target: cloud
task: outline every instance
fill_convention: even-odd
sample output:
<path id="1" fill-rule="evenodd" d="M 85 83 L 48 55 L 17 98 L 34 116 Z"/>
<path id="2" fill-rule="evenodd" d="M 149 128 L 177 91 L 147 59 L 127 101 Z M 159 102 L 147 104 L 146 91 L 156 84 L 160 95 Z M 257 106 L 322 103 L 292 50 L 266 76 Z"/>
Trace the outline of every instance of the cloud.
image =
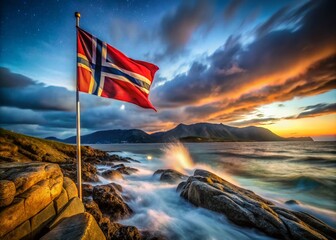
<path id="1" fill-rule="evenodd" d="M 335 3 L 331 1 L 319 1 L 318 4 L 312 4 L 293 9 L 281 10 L 277 19 L 295 18 L 300 27 L 295 29 L 280 29 L 276 28 L 283 22 L 271 18 L 266 21 L 262 36 L 257 36 L 255 40 L 247 45 L 242 44 L 240 35 L 230 36 L 224 44 L 204 61 L 194 61 L 187 72 L 179 75 L 164 84 L 152 90 L 152 100 L 162 109 L 184 108 L 185 115 L 192 117 L 188 121 L 206 120 L 217 121 L 234 121 L 245 114 L 264 104 L 289 100 L 295 97 L 305 97 L 319 94 L 335 89 L 336 73 L 336 30 L 330 23 L 336 21 L 336 16 L 333 11 Z"/>
<path id="2" fill-rule="evenodd" d="M 231 122 L 230 124 L 234 126 L 240 126 L 259 125 L 269 125 L 273 124 L 278 121 L 285 119 L 289 120 L 292 119 L 298 119 L 315 117 L 324 115 L 328 114 L 332 114 L 336 113 L 336 103 L 326 104 L 328 103 L 319 103 L 319 104 L 303 107 L 304 111 L 298 114 L 299 115 L 285 117 L 273 118 L 272 117 L 266 118 L 255 118 L 247 120 Z"/>
<path id="3" fill-rule="evenodd" d="M 158 106 L 159 113 L 141 110 L 136 106 L 125 103 L 125 111 L 120 111 L 121 102 L 97 97 L 81 93 L 82 114 L 81 116 L 83 133 L 96 130 L 140 128 L 149 132 L 167 129 L 181 122 L 189 123 L 201 121 L 232 123 L 238 126 L 257 124 L 271 124 L 281 119 L 260 115 L 253 119 L 241 121 L 242 118 L 255 111 L 262 105 L 290 100 L 296 97 L 306 97 L 324 93 L 336 88 L 336 30 L 330 23 L 335 22 L 334 1 L 316 1 L 296 8 L 289 7 L 280 10 L 255 29 L 253 41 L 245 42 L 246 38 L 242 32 L 228 37 L 222 46 L 208 56 L 191 61 L 188 71 L 177 75 L 172 79 L 160 78 L 152 88 L 150 97 L 155 106 Z M 62 87 L 48 86 L 21 75 L 11 72 L 5 68 L 0 68 L 0 122 L 1 126 L 12 126 L 22 130 L 25 123 L 28 132 L 40 131 L 49 135 L 49 130 L 58 130 L 57 135 L 74 134 L 75 122 L 75 93 Z M 165 16 L 161 23 L 161 29 L 167 49 L 173 49 L 168 54 L 184 49 L 196 32 L 209 26 L 212 19 L 212 5 L 205 1 L 195 1 L 193 2 L 184 2 L 173 12 Z M 307 106 L 299 115 L 287 117 L 293 119 L 332 113 L 335 109 L 334 105 L 319 104 L 314 106 Z M 239 6 L 231 6 L 230 14 L 235 14 Z M 130 32 L 135 29 L 131 25 Z"/>
<path id="4" fill-rule="evenodd" d="M 244 126 L 261 125 L 270 125 L 274 124 L 274 122 L 278 121 L 282 118 L 257 118 L 255 119 L 245 120 L 243 121 L 231 122 L 230 125 L 238 127 Z"/>
<path id="5" fill-rule="evenodd" d="M 305 107 L 303 112 L 302 112 L 295 118 L 301 118 L 314 117 L 322 115 L 336 113 L 336 103 L 329 104 L 323 103 L 325 104 L 318 104 Z"/>
<path id="6" fill-rule="evenodd" d="M 188 43 L 194 32 L 207 25 L 212 17 L 212 13 L 213 7 L 211 1 L 201 0 L 194 1 L 185 1 L 181 4 L 172 12 L 165 15 L 162 20 L 160 26 L 160 33 L 164 42 L 166 43 L 167 47 L 166 53 L 172 52 L 174 53 L 179 50 L 180 50 Z"/>
<path id="7" fill-rule="evenodd" d="M 224 13 L 224 19 L 228 21 L 229 20 L 235 15 L 238 9 L 242 4 L 245 1 L 241 0 L 231 0 L 231 1 L 227 7 L 225 8 Z"/>
<path id="8" fill-rule="evenodd" d="M 1 78 L 0 84 L 0 88 L 17 88 L 26 87 L 30 85 L 34 85 L 35 83 L 33 80 L 23 75 L 19 74 L 15 74 L 10 72 L 9 69 L 2 67 L 0 67 L 0 80 Z"/>
<path id="9" fill-rule="evenodd" d="M 5 68 L 0 68 L 0 83 L 1 81 L 0 90 L 0 106 L 21 108 L 26 109 L 46 111 L 75 111 L 75 91 L 70 91 L 63 87 L 52 86 L 48 86 L 42 83 L 39 83 L 25 76 L 11 72 Z M 84 94 L 81 94 L 81 104 L 83 108 L 105 105 L 110 103 L 104 99 L 95 97 L 89 97 Z"/>

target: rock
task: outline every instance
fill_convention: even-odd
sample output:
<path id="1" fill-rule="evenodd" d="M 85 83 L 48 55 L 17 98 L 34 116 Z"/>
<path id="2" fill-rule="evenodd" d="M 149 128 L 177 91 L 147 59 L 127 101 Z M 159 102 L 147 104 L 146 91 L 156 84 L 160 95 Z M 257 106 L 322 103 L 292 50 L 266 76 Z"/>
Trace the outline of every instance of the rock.
<path id="1" fill-rule="evenodd" d="M 20 198 L 16 198 L 12 203 L 12 204 L 0 210 L 0 238 L 9 232 L 13 230 L 18 226 L 23 223 L 29 218 L 26 215 L 25 210 L 24 199 Z"/>
<path id="2" fill-rule="evenodd" d="M 103 172 L 102 175 L 104 177 L 111 180 L 123 179 L 123 177 L 121 173 L 119 171 L 115 170 L 107 170 Z"/>
<path id="3" fill-rule="evenodd" d="M 228 182 L 214 174 L 204 170 L 196 170 L 193 176 L 189 177 L 187 181 L 178 186 L 181 196 L 197 206 L 205 208 L 223 214 L 230 220 L 238 225 L 257 228 L 268 235 L 272 237 L 283 239 L 334 239 L 336 236 L 336 230 L 319 220 L 309 215 L 289 210 L 275 206 L 273 203 L 257 195 L 251 191 L 236 186 Z"/>
<path id="4" fill-rule="evenodd" d="M 26 221 L 12 231 L 6 234 L 6 235 L 0 238 L 3 240 L 10 240 L 30 238 L 31 229 L 30 225 L 30 221 L 28 220 Z"/>
<path id="5" fill-rule="evenodd" d="M 32 238 L 36 238 L 40 231 L 56 216 L 56 212 L 54 207 L 54 203 L 50 203 L 49 205 L 40 212 L 34 216 L 30 219 L 31 231 Z"/>
<path id="6" fill-rule="evenodd" d="M 99 227 L 97 223 L 92 215 L 88 213 L 81 213 L 67 218 L 62 221 L 53 229 L 41 238 L 41 240 L 65 240 L 69 239 L 76 240 L 101 240 L 106 239 L 102 231 Z"/>
<path id="7" fill-rule="evenodd" d="M 92 182 L 99 182 L 99 180 L 97 174 L 97 167 L 90 163 L 84 163 L 82 166 L 82 175 L 83 181 Z"/>
<path id="8" fill-rule="evenodd" d="M 100 209 L 99 208 L 98 204 L 94 201 L 90 199 L 85 201 L 84 205 L 86 212 L 90 213 L 95 219 L 96 220 L 99 225 L 101 221 L 103 215 Z"/>
<path id="9" fill-rule="evenodd" d="M 108 214 L 111 219 L 111 220 L 115 220 L 123 218 L 129 216 L 132 212 L 131 208 L 123 201 L 123 199 L 120 194 L 119 190 L 112 184 L 108 184 L 104 185 L 99 185 L 94 187 L 93 190 L 93 200 L 97 203 L 99 207 L 104 213 L 104 214 Z"/>
<path id="10" fill-rule="evenodd" d="M 179 192 L 181 192 L 183 188 L 184 188 L 187 183 L 188 182 L 180 182 L 177 187 L 176 191 Z"/>
<path id="11" fill-rule="evenodd" d="M 104 161 L 115 162 L 125 162 L 129 163 L 131 161 L 127 158 L 124 158 L 115 154 L 111 154 L 113 155 L 109 155 L 109 157 L 103 160 L 106 160 Z"/>
<path id="12" fill-rule="evenodd" d="M 125 226 L 121 224 L 112 222 L 111 223 L 110 219 L 105 217 L 101 221 L 101 222 L 100 226 L 104 233 L 105 233 L 106 239 L 111 240 L 138 240 L 142 239 L 142 238 L 139 231 L 136 227 L 132 226 Z"/>
<path id="13" fill-rule="evenodd" d="M 187 178 L 187 176 L 175 170 L 171 169 L 160 169 L 156 171 L 155 171 L 153 175 L 160 175 L 160 181 L 168 182 L 170 183 L 174 183 L 179 181 L 186 180 Z"/>
<path id="14" fill-rule="evenodd" d="M 14 199 L 14 198 L 16 191 L 15 185 L 12 181 L 4 180 L 0 180 L 0 207 L 4 207 L 10 205 Z"/>
<path id="15" fill-rule="evenodd" d="M 68 201 L 68 195 L 65 189 L 63 188 L 61 193 L 54 201 L 54 206 L 57 213 L 59 213 L 67 203 Z"/>
<path id="16" fill-rule="evenodd" d="M 130 175 L 138 171 L 138 169 L 133 168 L 125 166 L 124 164 L 117 164 L 119 165 L 115 165 L 113 168 L 122 174 Z"/>
<path id="17" fill-rule="evenodd" d="M 3 172 L 0 177 L 0 180 L 8 180 L 14 182 L 16 190 L 16 196 L 24 192 L 32 186 L 39 182 L 43 180 L 54 180 L 58 183 L 62 178 L 62 173 L 60 168 L 57 164 L 43 163 L 6 163 L 0 164 L 0 168 Z"/>
<path id="18" fill-rule="evenodd" d="M 141 232 L 142 238 L 144 240 L 168 240 L 168 238 L 164 236 L 159 232 L 143 231 Z"/>
<path id="19" fill-rule="evenodd" d="M 285 202 L 285 204 L 292 205 L 300 205 L 300 202 L 296 200 L 289 200 Z"/>
<path id="20" fill-rule="evenodd" d="M 66 190 L 68 197 L 69 200 L 75 197 L 78 197 L 78 192 L 76 184 L 69 178 L 68 177 L 64 177 L 63 184 L 63 188 Z"/>
<path id="21" fill-rule="evenodd" d="M 78 197 L 75 197 L 71 199 L 63 209 L 51 223 L 50 222 L 49 229 L 51 229 L 56 226 L 57 222 L 58 223 L 65 218 L 67 218 L 73 216 L 77 214 L 82 213 L 85 211 L 84 206 L 82 202 Z"/>
<path id="22" fill-rule="evenodd" d="M 82 188 L 83 194 L 84 197 L 88 197 L 92 196 L 93 190 L 93 186 L 90 184 L 82 184 Z"/>
<path id="23" fill-rule="evenodd" d="M 141 239 L 138 229 L 132 226 L 125 226 L 118 223 L 111 222 L 110 218 L 106 217 L 103 217 L 103 214 L 99 208 L 98 204 L 92 200 L 91 199 L 87 199 L 84 205 L 86 209 L 86 211 L 92 215 L 95 219 L 105 235 L 107 239 Z"/>
<path id="24" fill-rule="evenodd" d="M 93 182 L 99 182 L 99 180 L 97 174 L 97 169 L 93 164 L 85 162 L 83 162 L 82 167 L 82 178 L 84 181 Z M 64 176 L 68 177 L 74 181 L 78 180 L 77 179 L 77 164 L 73 163 L 68 163 L 66 164 L 60 164 Z"/>
<path id="25" fill-rule="evenodd" d="M 17 196 L 12 203 L 12 204 L 0 210 L 0 237 L 11 231 L 24 222 L 35 215 L 43 209 L 52 202 L 54 196 L 51 192 L 49 184 L 49 179 L 38 182 L 38 183 L 33 186 L 23 193 Z"/>
<path id="26" fill-rule="evenodd" d="M 120 226 L 119 228 L 114 234 L 112 239 L 125 240 L 140 240 L 142 239 L 139 231 L 136 227 L 132 226 Z"/>

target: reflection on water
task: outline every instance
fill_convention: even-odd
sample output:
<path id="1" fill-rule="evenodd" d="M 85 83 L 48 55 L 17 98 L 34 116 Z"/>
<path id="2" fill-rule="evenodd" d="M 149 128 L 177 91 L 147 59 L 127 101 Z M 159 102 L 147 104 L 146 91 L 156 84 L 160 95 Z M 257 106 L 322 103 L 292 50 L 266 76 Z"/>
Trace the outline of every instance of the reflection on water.
<path id="1" fill-rule="evenodd" d="M 335 227 L 336 223 L 336 196 L 334 190 L 336 186 L 336 156 L 335 143 L 329 142 L 261 142 L 257 143 L 191 143 L 182 145 L 177 143 L 168 145 L 160 144 L 129 144 L 97 145 L 93 146 L 107 151 L 114 151 L 121 156 L 129 156 L 141 162 L 131 164 L 140 170 L 137 174 L 129 176 L 121 182 L 126 192 L 132 196 L 129 202 L 130 206 L 135 210 L 134 216 L 123 223 L 137 226 L 141 229 L 153 229 L 163 233 L 173 239 L 190 239 L 190 235 L 197 239 L 224 239 L 238 239 L 265 238 L 267 237 L 255 230 L 241 228 L 227 221 L 225 217 L 203 209 L 195 208 L 190 204 L 181 199 L 175 191 L 176 185 L 162 183 L 152 177 L 153 172 L 160 168 L 172 168 L 190 175 L 198 168 L 207 169 L 236 184 L 254 191 L 258 194 L 270 199 L 280 206 L 285 206 L 284 202 L 291 199 L 299 200 L 302 205 L 286 205 L 287 208 L 308 212 Z M 150 161 L 146 156 L 151 156 Z"/>

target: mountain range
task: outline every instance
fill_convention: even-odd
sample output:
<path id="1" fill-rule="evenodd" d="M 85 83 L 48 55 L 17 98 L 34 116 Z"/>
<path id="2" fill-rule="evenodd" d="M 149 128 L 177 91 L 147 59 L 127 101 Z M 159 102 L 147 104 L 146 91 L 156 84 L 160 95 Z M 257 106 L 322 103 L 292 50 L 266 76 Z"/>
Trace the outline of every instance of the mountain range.
<path id="1" fill-rule="evenodd" d="M 200 123 L 190 125 L 180 124 L 171 130 L 149 134 L 139 129 L 119 130 L 111 130 L 97 131 L 93 133 L 81 136 L 81 142 L 84 144 L 99 144 L 122 143 L 153 143 L 168 142 L 176 140 L 187 142 L 218 142 L 251 141 L 313 141 L 313 139 L 309 137 L 295 138 L 287 138 L 281 137 L 269 130 L 261 127 L 252 126 L 240 128 L 221 124 Z M 76 143 L 76 135 L 65 139 L 60 139 L 53 137 L 49 137 L 46 139 L 70 143 Z"/>

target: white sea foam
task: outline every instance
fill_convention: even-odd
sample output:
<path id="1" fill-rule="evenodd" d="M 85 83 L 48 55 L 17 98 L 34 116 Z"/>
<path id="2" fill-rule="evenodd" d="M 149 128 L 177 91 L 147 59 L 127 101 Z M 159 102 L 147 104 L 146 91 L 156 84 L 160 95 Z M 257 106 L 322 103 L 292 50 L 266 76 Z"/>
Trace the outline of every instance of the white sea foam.
<path id="1" fill-rule="evenodd" d="M 315 199 L 301 190 L 298 192 L 296 185 L 281 189 L 282 180 L 278 177 L 287 172 L 295 172 L 300 167 L 306 166 L 295 163 L 289 165 L 287 157 L 284 161 L 275 158 L 269 159 L 269 155 L 279 149 L 284 149 L 283 145 L 265 145 L 267 148 L 254 143 L 239 143 L 199 145 L 195 144 L 191 146 L 195 155 L 191 155 L 186 147 L 180 143 L 171 145 L 139 145 L 135 146 L 121 145 L 114 146 L 114 149 L 126 149 L 119 153 L 113 152 L 124 157 L 130 157 L 142 163 L 124 163 L 140 170 L 136 173 L 128 176 L 118 182 L 123 186 L 124 194 L 128 196 L 128 204 L 135 211 L 131 218 L 119 221 L 124 224 L 135 226 L 142 230 L 157 231 L 171 239 L 270 239 L 255 229 L 241 228 L 227 220 L 223 215 L 201 208 L 197 208 L 180 197 L 176 190 L 176 184 L 161 183 L 157 177 L 153 176 L 154 170 L 171 168 L 192 176 L 194 170 L 198 168 L 208 170 L 233 183 L 240 185 L 272 200 L 278 205 L 295 210 L 307 212 L 330 224 L 335 223 L 335 211 L 316 207 L 306 203 Z M 285 201 L 294 198 L 303 201 L 302 205 L 284 205 Z M 256 151 L 262 158 L 252 157 L 256 150 L 262 148 L 262 151 Z M 200 156 L 201 161 L 193 161 L 192 156 Z M 326 199 L 326 203 L 321 201 L 317 204 L 330 205 Z M 246 173 L 251 174 L 245 176 L 255 176 L 255 178 L 244 177 Z M 110 181 L 103 178 L 99 178 L 105 183 Z M 296 144 L 292 144 L 287 148 L 295 148 Z M 232 177 L 226 170 L 236 175 Z M 264 178 L 258 178 L 259 174 Z M 266 179 L 272 179 L 270 183 Z M 150 155 L 151 159 L 146 158 Z"/>

